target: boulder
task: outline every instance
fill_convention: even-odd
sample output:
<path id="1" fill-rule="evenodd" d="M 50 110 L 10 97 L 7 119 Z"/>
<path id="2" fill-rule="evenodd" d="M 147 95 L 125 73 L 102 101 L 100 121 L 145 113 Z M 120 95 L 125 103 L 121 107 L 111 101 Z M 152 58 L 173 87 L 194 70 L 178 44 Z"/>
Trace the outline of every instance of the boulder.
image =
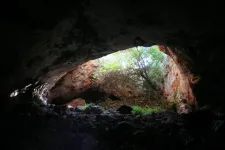
<path id="1" fill-rule="evenodd" d="M 65 105 L 73 107 L 82 106 L 84 106 L 86 103 L 84 99 L 80 98 L 75 98 L 77 99 L 74 99 L 71 101 L 65 104 Z"/>
<path id="2" fill-rule="evenodd" d="M 133 109 L 132 108 L 132 107 L 127 105 L 123 105 L 118 109 L 116 110 L 120 112 L 120 114 L 131 114 Z"/>
<path id="3" fill-rule="evenodd" d="M 78 106 L 74 108 L 74 111 L 77 112 L 83 112 L 84 110 L 82 106 Z"/>
<path id="4" fill-rule="evenodd" d="M 84 111 L 85 113 L 90 114 L 101 114 L 105 111 L 104 110 L 102 107 L 98 106 L 95 106 L 91 105 L 87 107 Z"/>

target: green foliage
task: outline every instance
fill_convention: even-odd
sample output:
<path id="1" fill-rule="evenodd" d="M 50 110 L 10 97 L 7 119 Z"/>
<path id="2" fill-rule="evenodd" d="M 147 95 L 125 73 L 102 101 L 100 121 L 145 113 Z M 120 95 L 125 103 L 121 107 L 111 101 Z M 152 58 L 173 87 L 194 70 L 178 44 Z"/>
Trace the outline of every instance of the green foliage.
<path id="1" fill-rule="evenodd" d="M 163 80 L 163 73 L 162 62 L 164 58 L 164 54 L 158 50 L 156 46 L 154 47 L 150 47 L 148 51 L 148 55 L 151 57 L 151 61 L 147 66 L 147 75 L 146 75 L 148 79 L 149 80 L 147 80 L 150 86 L 152 86 L 152 88 L 157 89 L 161 86 L 162 86 Z"/>
<path id="2" fill-rule="evenodd" d="M 156 84 L 163 81 L 163 71 L 162 62 L 166 55 L 158 50 L 157 46 L 153 46 L 149 48 L 143 47 L 138 47 L 132 48 L 122 51 L 117 52 L 109 55 L 104 58 L 99 59 L 98 62 L 100 65 L 99 73 L 101 73 L 121 70 L 119 71 L 129 70 L 128 74 L 132 75 L 136 74 L 136 75 L 140 76 L 149 82 L 151 81 L 152 82 L 148 84 Z"/>
<path id="3" fill-rule="evenodd" d="M 157 46 L 153 46 L 151 47 L 136 47 L 121 51 L 111 54 L 97 60 L 98 65 L 100 66 L 98 71 L 94 73 L 94 78 L 97 83 L 100 79 L 102 83 L 104 79 L 108 80 L 104 82 L 109 82 L 109 79 L 116 83 L 122 85 L 119 87 L 125 87 L 132 82 L 133 86 L 138 90 L 136 91 L 141 91 L 147 93 L 151 93 L 152 98 L 148 97 L 147 99 L 161 99 L 159 91 L 161 90 L 164 83 L 163 64 L 163 60 L 166 60 L 166 55 L 160 51 L 159 51 Z M 127 78 L 118 77 L 120 76 L 124 76 Z M 128 82 L 127 80 L 128 78 L 131 82 Z"/>
<path id="4" fill-rule="evenodd" d="M 132 113 L 132 114 L 139 115 L 146 114 L 150 114 L 154 112 L 164 111 L 163 110 L 163 109 L 159 107 L 151 107 L 153 108 L 147 107 L 143 108 L 143 107 L 136 106 L 132 106 L 132 110 L 133 108 Z"/>
<path id="5" fill-rule="evenodd" d="M 86 104 L 83 106 L 81 106 L 82 110 L 84 110 L 89 106 L 92 104 Z"/>
<path id="6" fill-rule="evenodd" d="M 112 71 L 119 70 L 123 68 L 121 66 L 118 62 L 114 61 L 110 61 L 103 63 L 101 67 L 101 72 Z"/>
<path id="7" fill-rule="evenodd" d="M 163 66 L 163 61 L 166 57 L 166 55 L 160 51 L 159 51 L 157 46 L 153 46 L 149 48 L 141 47 L 137 47 L 128 49 L 128 50 L 130 54 L 126 58 L 129 63 L 129 65 L 131 69 L 131 71 L 136 72 L 137 75 L 142 78 L 143 82 L 143 86 L 146 88 L 150 87 L 151 88 L 155 90 L 158 90 L 162 86 L 164 81 Z M 138 69 L 133 69 L 136 68 Z"/>
<path id="8" fill-rule="evenodd" d="M 126 68 L 126 67 L 122 65 L 126 62 L 126 53 L 128 52 L 124 51 L 118 51 L 120 52 L 116 52 L 112 54 L 108 55 L 105 57 L 101 58 L 97 60 L 99 65 L 100 65 L 100 70 L 98 71 L 102 73 L 106 72 L 115 71 L 121 70 Z"/>

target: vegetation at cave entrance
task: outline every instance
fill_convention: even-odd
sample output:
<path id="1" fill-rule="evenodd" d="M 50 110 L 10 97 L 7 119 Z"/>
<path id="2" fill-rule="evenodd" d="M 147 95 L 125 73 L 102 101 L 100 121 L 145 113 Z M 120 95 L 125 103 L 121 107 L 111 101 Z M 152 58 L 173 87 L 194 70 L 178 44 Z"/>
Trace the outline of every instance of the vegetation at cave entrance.
<path id="1" fill-rule="evenodd" d="M 86 104 L 83 106 L 81 106 L 81 109 L 84 110 L 92 104 Z"/>
<path id="2" fill-rule="evenodd" d="M 161 107 L 144 107 L 136 106 L 132 106 L 132 110 L 133 108 L 132 113 L 132 114 L 139 115 L 146 114 L 150 114 L 154 112 L 164 111 L 163 110 Z"/>
<path id="3" fill-rule="evenodd" d="M 154 46 L 150 47 L 136 47 L 114 53 L 101 58 L 96 60 L 100 68 L 94 73 L 94 81 L 99 84 L 104 91 L 108 91 L 113 94 L 120 97 L 126 96 L 135 97 L 143 97 L 149 101 L 149 105 L 162 105 L 163 98 L 162 97 L 162 93 L 164 81 L 164 69 L 165 67 L 163 63 L 167 59 L 167 55 L 162 52 L 158 50 L 158 46 Z"/>

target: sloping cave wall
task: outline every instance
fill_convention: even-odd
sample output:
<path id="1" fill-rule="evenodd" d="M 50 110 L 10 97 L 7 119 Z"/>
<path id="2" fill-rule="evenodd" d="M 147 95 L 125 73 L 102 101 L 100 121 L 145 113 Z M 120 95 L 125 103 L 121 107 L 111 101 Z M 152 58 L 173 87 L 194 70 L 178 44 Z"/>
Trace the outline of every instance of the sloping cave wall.
<path id="1" fill-rule="evenodd" d="M 89 61 L 81 65 L 79 65 L 75 67 L 65 75 L 57 81 L 52 89 L 48 89 L 48 95 L 46 98 L 50 101 L 55 100 L 55 102 L 53 101 L 53 103 L 63 104 L 67 102 L 72 100 L 74 97 L 90 88 L 92 82 L 91 79 L 95 70 L 96 70 L 98 66 L 93 61 Z M 59 98 L 57 103 L 57 100 L 56 99 Z"/>
<path id="2" fill-rule="evenodd" d="M 185 99 L 190 103 L 188 104 L 197 104 L 196 98 L 192 88 L 198 83 L 200 79 L 199 75 L 195 72 L 194 71 L 195 67 L 192 60 L 187 54 L 185 51 L 182 51 L 175 48 L 173 49 L 170 48 L 165 46 L 158 46 L 161 51 L 167 54 L 170 58 L 168 62 L 168 75 L 165 79 L 165 92 L 166 96 L 171 96 L 173 92 L 177 90 L 178 93 L 177 93 L 180 100 Z M 176 88 L 178 89 L 173 89 Z"/>
<path id="3" fill-rule="evenodd" d="M 117 0 L 103 1 L 105 0 L 93 0 L 77 1 L 67 0 L 62 2 L 58 1 L 50 1 L 46 2 L 38 0 L 31 1 L 22 0 L 14 3 L 13 6 L 10 1 L 3 6 L 8 10 L 2 9 L 4 16 L 2 17 L 1 32 L 4 39 L 0 63 L 2 73 L 1 84 L 2 102 L 7 102 L 7 98 L 10 92 L 14 89 L 24 86 L 28 83 L 32 82 L 38 77 L 55 68 L 60 68 L 62 65 L 69 68 L 71 65 L 80 64 L 85 61 L 105 55 L 117 50 L 124 49 L 137 45 L 150 46 L 154 44 L 159 44 L 169 46 L 172 52 L 176 52 L 175 48 L 180 52 L 188 55 L 193 62 L 194 67 L 190 70 L 202 77 L 199 84 L 194 87 L 194 92 L 198 100 L 202 104 L 208 104 L 218 106 L 224 106 L 224 94 L 223 94 L 225 83 L 222 72 L 225 68 L 225 64 L 223 56 L 224 42 L 224 15 L 223 2 L 207 1 L 199 3 L 192 0 L 178 1 L 172 1 L 160 0 L 156 1 L 140 0 L 139 1 Z"/>

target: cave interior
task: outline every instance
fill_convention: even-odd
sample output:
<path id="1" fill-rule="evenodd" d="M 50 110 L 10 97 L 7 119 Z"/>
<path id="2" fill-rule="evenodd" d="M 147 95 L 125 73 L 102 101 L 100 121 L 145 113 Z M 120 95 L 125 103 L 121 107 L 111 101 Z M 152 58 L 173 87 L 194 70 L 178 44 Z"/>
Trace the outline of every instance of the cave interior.
<path id="1" fill-rule="evenodd" d="M 224 92 L 225 83 L 223 72 L 225 68 L 224 35 L 224 1 L 207 1 L 199 2 L 192 0 L 179 1 L 175 0 L 170 1 L 162 0 L 155 1 L 151 0 L 107 0 L 69 0 L 61 1 L 21 0 L 16 2 L 7 1 L 1 8 L 2 13 L 1 34 L 3 38 L 0 63 L 2 72 L 0 80 L 1 96 L 0 104 L 2 121 L 1 126 L 2 134 L 1 149 L 45 150 L 68 150 L 72 149 L 85 150 L 114 150 L 181 149 L 225 149 L 225 97 Z M 147 106 L 147 102 L 141 103 L 140 93 L 137 92 L 136 82 L 129 83 L 128 77 L 121 76 L 121 70 L 113 73 L 120 73 L 120 76 L 105 75 L 95 79 L 93 74 L 103 65 L 96 63 L 98 59 L 123 50 L 140 47 L 155 47 L 169 59 L 163 65 L 168 67 L 163 76 L 163 85 L 156 99 L 163 98 L 166 102 L 167 109 L 162 109 L 145 114 L 133 113 L 135 107 L 130 105 Z M 177 92 L 179 88 L 180 97 L 176 99 L 176 106 L 172 105 L 168 106 L 172 101 L 170 96 Z M 183 111 L 183 106 L 191 108 Z M 135 70 L 131 67 L 128 71 Z"/>

